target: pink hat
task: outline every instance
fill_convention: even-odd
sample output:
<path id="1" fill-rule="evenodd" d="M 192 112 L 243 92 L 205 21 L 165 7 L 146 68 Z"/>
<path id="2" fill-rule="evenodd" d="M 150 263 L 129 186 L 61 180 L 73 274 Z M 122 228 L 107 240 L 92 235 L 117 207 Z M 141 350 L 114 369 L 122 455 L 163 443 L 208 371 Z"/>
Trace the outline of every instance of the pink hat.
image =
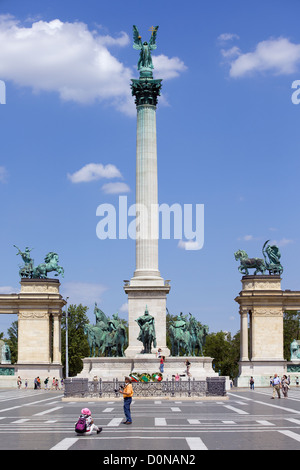
<path id="1" fill-rule="evenodd" d="M 91 411 L 87 408 L 83 408 L 81 411 L 81 414 L 88 415 L 88 416 L 91 415 Z"/>

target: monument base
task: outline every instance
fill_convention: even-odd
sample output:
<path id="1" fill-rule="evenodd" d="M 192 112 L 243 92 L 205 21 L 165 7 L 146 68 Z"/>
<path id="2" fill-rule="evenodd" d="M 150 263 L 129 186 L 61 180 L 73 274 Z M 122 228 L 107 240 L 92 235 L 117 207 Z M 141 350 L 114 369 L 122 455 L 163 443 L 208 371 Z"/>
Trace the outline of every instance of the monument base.
<path id="1" fill-rule="evenodd" d="M 25 379 L 28 379 L 28 384 L 29 388 L 32 388 L 34 378 L 40 377 L 42 385 L 43 387 L 44 380 L 49 376 L 49 386 L 52 382 L 53 377 L 59 380 L 63 377 L 62 369 L 64 367 L 60 364 L 49 363 L 47 364 L 39 363 L 41 364 L 33 363 L 31 364 L 19 363 L 14 364 L 15 370 L 15 377 L 20 376 L 23 382 L 22 386 L 23 388 Z"/>
<path id="2" fill-rule="evenodd" d="M 159 347 L 165 357 L 170 356 L 170 351 L 167 347 L 166 342 L 166 297 L 170 290 L 170 286 L 168 281 L 164 281 L 162 278 L 146 279 L 133 278 L 124 285 L 125 292 L 128 296 L 128 308 L 129 330 L 128 346 L 125 352 L 125 356 L 133 359 L 141 354 L 143 348 L 143 344 L 137 338 L 140 332 L 140 328 L 136 321 L 137 318 L 144 314 L 146 306 L 151 317 L 152 315 L 155 320 L 156 341 L 157 347 L 152 349 L 152 353 L 156 353 Z"/>
<path id="3" fill-rule="evenodd" d="M 284 374 L 287 375 L 287 362 L 288 361 L 273 359 L 258 361 L 259 360 L 248 361 L 239 361 L 239 376 L 237 379 L 237 387 L 249 387 L 250 377 L 253 377 L 254 381 L 255 387 L 265 387 L 270 385 L 270 377 L 274 377 L 275 372 L 281 378 Z"/>
<path id="4" fill-rule="evenodd" d="M 91 357 L 83 359 L 83 369 L 77 377 L 93 379 L 96 375 L 98 379 L 110 381 L 117 378 L 122 381 L 131 373 L 147 373 L 151 375 L 156 372 L 160 372 L 160 359 L 153 354 L 141 354 L 131 358 L 125 357 Z M 164 364 L 163 380 L 170 380 L 178 373 L 183 381 L 188 378 L 185 363 L 187 358 L 191 364 L 190 369 L 190 376 L 196 380 L 203 379 L 207 377 L 215 377 L 219 375 L 213 370 L 212 365 L 213 358 L 208 357 L 168 357 Z"/>

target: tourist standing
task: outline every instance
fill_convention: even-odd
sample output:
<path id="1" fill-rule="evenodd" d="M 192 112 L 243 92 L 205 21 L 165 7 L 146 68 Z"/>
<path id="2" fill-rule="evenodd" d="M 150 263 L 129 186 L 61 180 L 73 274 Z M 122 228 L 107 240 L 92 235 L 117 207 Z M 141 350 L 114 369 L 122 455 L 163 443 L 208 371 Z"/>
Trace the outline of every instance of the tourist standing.
<path id="1" fill-rule="evenodd" d="M 272 381 L 273 387 L 273 397 L 272 395 L 271 399 L 275 399 L 276 393 L 277 393 L 279 400 L 281 397 L 280 391 L 281 385 L 281 381 L 279 376 L 275 373 L 274 377 Z"/>
<path id="2" fill-rule="evenodd" d="M 286 375 L 283 375 L 281 382 L 282 391 L 284 398 L 287 398 L 288 396 L 289 385 L 289 381 Z"/>
<path id="3" fill-rule="evenodd" d="M 123 408 L 126 419 L 127 420 L 122 423 L 128 425 L 132 424 L 131 412 L 130 407 L 132 400 L 133 393 L 133 389 L 130 378 L 129 377 L 125 377 L 125 387 L 123 387 L 123 391 L 121 388 L 119 391 L 122 395 L 123 393 L 124 403 Z"/>
<path id="4" fill-rule="evenodd" d="M 17 381 L 18 390 L 19 389 L 21 389 L 22 382 L 20 376 L 18 376 Z"/>
<path id="5" fill-rule="evenodd" d="M 185 363 L 187 370 L 187 375 L 188 377 L 191 376 L 190 371 L 189 373 L 191 364 L 187 358 L 185 362 Z"/>
<path id="6" fill-rule="evenodd" d="M 160 359 L 160 372 L 163 373 L 164 371 L 164 366 L 165 356 L 161 356 Z"/>
<path id="7" fill-rule="evenodd" d="M 44 381 L 45 389 L 46 390 L 48 390 L 48 386 L 49 378 L 48 376 Z"/>
<path id="8" fill-rule="evenodd" d="M 250 389 L 253 390 L 254 390 L 254 380 L 252 376 L 251 375 L 250 382 Z"/>

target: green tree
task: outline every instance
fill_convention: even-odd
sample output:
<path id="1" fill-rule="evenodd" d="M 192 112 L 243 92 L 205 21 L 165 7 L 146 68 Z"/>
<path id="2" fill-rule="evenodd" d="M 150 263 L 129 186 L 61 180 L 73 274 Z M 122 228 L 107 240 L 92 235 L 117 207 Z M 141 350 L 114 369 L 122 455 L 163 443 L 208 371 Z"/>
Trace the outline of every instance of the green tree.
<path id="1" fill-rule="evenodd" d="M 204 350 L 204 356 L 213 357 L 213 366 L 216 372 L 220 373 L 220 375 L 225 376 L 236 377 L 238 374 L 239 346 L 239 332 L 232 340 L 231 335 L 232 334 L 221 331 L 216 333 L 212 333 L 207 336 L 205 345 Z"/>
<path id="2" fill-rule="evenodd" d="M 18 322 L 17 320 L 12 323 L 12 324 L 10 328 L 9 327 L 7 331 L 8 339 L 4 341 L 6 341 L 10 349 L 11 353 L 11 360 L 12 364 L 16 363 L 17 362 L 18 354 Z"/>
<path id="3" fill-rule="evenodd" d="M 285 311 L 283 317 L 283 321 L 284 341 L 284 357 L 286 360 L 290 360 L 290 345 L 293 340 L 300 340 L 300 331 L 299 327 L 300 321 L 300 311 Z"/>
<path id="4" fill-rule="evenodd" d="M 84 333 L 84 325 L 90 322 L 86 314 L 88 307 L 79 304 L 78 306 L 71 304 L 68 308 L 68 340 L 69 374 L 70 377 L 75 376 L 80 373 L 83 367 L 82 358 L 90 356 L 90 353 L 87 339 Z M 62 362 L 64 366 L 64 376 L 65 374 L 66 348 L 66 313 L 64 310 L 62 321 Z"/>

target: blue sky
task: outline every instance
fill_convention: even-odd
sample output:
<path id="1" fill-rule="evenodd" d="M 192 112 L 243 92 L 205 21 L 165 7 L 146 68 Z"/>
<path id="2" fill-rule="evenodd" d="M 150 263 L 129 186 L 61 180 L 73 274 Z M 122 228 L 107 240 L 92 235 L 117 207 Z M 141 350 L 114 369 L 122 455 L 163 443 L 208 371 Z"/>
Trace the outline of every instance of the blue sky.
<path id="1" fill-rule="evenodd" d="M 299 22 L 300 6 L 298 1 L 192 1 L 162 0 L 158 5 L 119 1 L 108 2 L 68 0 L 14 1 L 1 0 L 0 5 L 0 79 L 6 84 L 6 104 L 0 105 L 1 132 L 0 147 L 0 214 L 1 218 L 0 249 L 1 253 L 0 294 L 19 290 L 18 266 L 21 262 L 13 245 L 33 247 L 32 256 L 38 265 L 49 251 L 56 251 L 65 270 L 60 291 L 73 302 L 88 305 L 90 321 L 94 322 L 93 307 L 95 301 L 110 316 L 117 311 L 126 319 L 126 296 L 123 290 L 123 280 L 132 278 L 135 267 L 135 240 L 99 240 L 96 235 L 97 218 L 96 209 L 100 204 L 109 203 L 117 208 L 119 195 L 127 196 L 129 206 L 135 202 L 135 164 L 136 122 L 134 102 L 130 94 L 130 78 L 137 78 L 138 52 L 132 48 L 132 25 L 137 24 L 144 41 L 150 38 L 149 26 L 158 25 L 157 49 L 153 54 L 156 78 L 163 78 L 163 87 L 157 110 L 159 203 L 205 204 L 204 247 L 200 250 L 186 250 L 178 240 L 159 240 L 159 266 L 162 277 L 172 280 L 167 302 L 170 313 L 192 313 L 212 331 L 231 331 L 234 335 L 239 329 L 238 306 L 234 300 L 241 288 L 240 276 L 233 252 L 242 248 L 251 256 L 260 257 L 264 242 L 270 239 L 281 247 L 283 271 L 282 289 L 300 290 L 298 263 L 300 258 L 299 231 L 299 137 L 300 107 L 292 102 L 292 82 L 300 79 L 300 41 Z M 0 317 L 0 330 L 5 332 L 15 318 L 9 315 Z M 81 177 L 76 182 L 74 174 L 81 170 Z M 94 164 L 97 171 L 92 173 L 88 164 Z"/>

